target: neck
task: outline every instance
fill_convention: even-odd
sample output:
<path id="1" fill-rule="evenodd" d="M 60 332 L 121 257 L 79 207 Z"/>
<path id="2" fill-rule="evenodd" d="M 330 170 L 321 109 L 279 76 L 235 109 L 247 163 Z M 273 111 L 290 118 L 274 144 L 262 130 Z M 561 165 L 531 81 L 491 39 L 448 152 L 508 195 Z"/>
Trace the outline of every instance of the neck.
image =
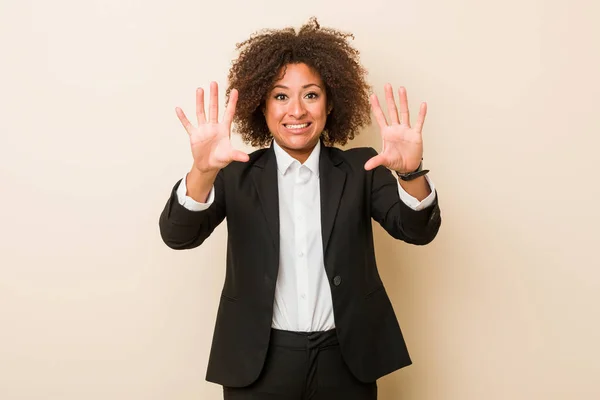
<path id="1" fill-rule="evenodd" d="M 298 161 L 302 164 L 308 159 L 311 153 L 314 148 L 314 147 L 307 151 L 304 150 L 300 151 L 284 149 L 290 156 Z"/>
<path id="2" fill-rule="evenodd" d="M 279 145 L 280 148 L 293 158 L 298 161 L 302 164 L 304 164 L 311 154 L 314 149 L 316 145 L 316 143 L 311 146 L 305 148 L 299 149 L 292 149 Z"/>

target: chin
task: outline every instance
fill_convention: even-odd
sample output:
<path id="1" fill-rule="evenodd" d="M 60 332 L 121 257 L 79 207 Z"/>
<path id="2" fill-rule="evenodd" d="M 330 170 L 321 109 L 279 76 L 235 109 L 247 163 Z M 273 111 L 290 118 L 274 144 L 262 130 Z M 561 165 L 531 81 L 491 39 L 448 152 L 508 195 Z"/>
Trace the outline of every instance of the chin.
<path id="1" fill-rule="evenodd" d="M 291 137 L 286 137 L 284 140 L 284 144 L 289 148 L 297 150 L 301 150 L 307 148 L 311 148 L 315 146 L 318 141 L 318 136 L 317 138 L 311 137 L 305 137 L 293 136 Z"/>

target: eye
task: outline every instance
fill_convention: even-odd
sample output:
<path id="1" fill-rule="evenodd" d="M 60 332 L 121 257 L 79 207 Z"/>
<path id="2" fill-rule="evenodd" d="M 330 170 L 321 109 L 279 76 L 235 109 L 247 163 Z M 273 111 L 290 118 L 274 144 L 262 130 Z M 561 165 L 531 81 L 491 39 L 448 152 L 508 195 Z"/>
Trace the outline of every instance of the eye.
<path id="1" fill-rule="evenodd" d="M 274 98 L 277 100 L 284 100 L 288 97 L 286 95 L 282 93 L 279 93 L 274 96 Z"/>
<path id="2" fill-rule="evenodd" d="M 306 97 L 310 99 L 316 99 L 320 96 L 318 94 L 314 92 L 311 92 L 307 94 Z"/>

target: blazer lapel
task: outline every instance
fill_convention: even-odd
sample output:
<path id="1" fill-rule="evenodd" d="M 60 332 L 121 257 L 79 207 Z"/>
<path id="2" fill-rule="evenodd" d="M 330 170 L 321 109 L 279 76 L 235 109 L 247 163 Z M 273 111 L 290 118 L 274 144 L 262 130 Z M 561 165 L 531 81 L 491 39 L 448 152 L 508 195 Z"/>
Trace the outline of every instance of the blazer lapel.
<path id="1" fill-rule="evenodd" d="M 323 243 L 323 252 L 326 253 L 328 245 L 346 180 L 346 172 L 337 167 L 344 161 L 331 152 L 329 147 L 322 145 L 319 163 L 319 171 L 322 239 Z M 271 235 L 275 251 L 278 255 L 280 242 L 279 233 L 280 228 L 277 169 L 276 159 L 272 145 L 254 164 L 251 174 L 260 202 L 261 207 Z"/>
<path id="2" fill-rule="evenodd" d="M 255 185 L 265 219 L 272 237 L 274 247 L 277 255 L 279 255 L 279 241 L 280 243 L 279 232 L 280 228 L 279 221 L 278 183 L 276 159 L 272 145 L 254 164 L 251 175 Z"/>
<path id="3" fill-rule="evenodd" d="M 326 255 L 327 248 L 336 217 L 346 178 L 346 173 L 337 166 L 344 161 L 333 153 L 330 148 L 322 145 L 319 163 L 320 185 L 321 217 L 321 222 L 323 246 L 323 251 Z"/>

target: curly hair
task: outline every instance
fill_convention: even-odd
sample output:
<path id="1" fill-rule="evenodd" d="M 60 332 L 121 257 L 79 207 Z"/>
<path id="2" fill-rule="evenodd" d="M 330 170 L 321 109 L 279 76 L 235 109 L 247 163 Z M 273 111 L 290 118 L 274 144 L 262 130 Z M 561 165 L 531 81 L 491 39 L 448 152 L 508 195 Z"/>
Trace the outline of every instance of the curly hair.
<path id="1" fill-rule="evenodd" d="M 359 52 L 348 43 L 349 38 L 355 39 L 353 35 L 334 29 L 321 27 L 314 16 L 296 32 L 290 27 L 278 30 L 267 29 L 254 33 L 250 38 L 235 46 L 240 53 L 237 59 L 233 61 L 228 77 L 229 85 L 226 92 L 227 102 L 232 89 L 238 89 L 239 95 L 234 120 L 244 141 L 252 146 L 265 147 L 273 140 L 262 111 L 265 105 L 267 95 L 288 64 L 304 63 L 318 73 L 324 83 L 330 111 L 322 136 L 323 140 L 327 145 L 339 144 L 344 145 L 358 134 L 360 128 L 370 122 L 369 95 L 371 88 L 366 82 L 367 71 L 359 63 Z"/>

